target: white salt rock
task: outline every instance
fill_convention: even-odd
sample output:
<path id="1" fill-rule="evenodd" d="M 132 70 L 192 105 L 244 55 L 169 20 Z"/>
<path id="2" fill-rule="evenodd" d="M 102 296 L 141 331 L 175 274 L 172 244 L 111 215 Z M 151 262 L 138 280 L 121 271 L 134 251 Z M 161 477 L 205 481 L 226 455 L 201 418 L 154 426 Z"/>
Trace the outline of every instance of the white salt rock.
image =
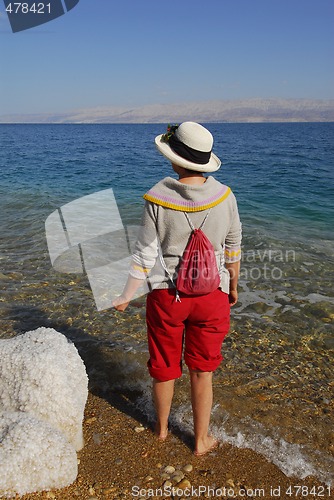
<path id="1" fill-rule="evenodd" d="M 40 420 L 47 422 L 56 429 L 60 430 L 77 451 L 83 447 L 82 425 L 84 409 L 88 394 L 88 380 L 84 364 L 74 344 L 70 343 L 65 336 L 53 329 L 42 327 L 10 339 L 0 340 L 0 408 L 13 412 L 17 411 L 26 412 Z"/>
<path id="2" fill-rule="evenodd" d="M 53 427 L 48 423 L 23 412 L 9 412 L 5 411 L 0 414 L 0 462 L 1 466 L 0 483 L 0 495 L 8 498 L 13 497 L 17 493 L 21 495 L 37 491 L 66 487 L 76 479 L 77 473 L 77 456 L 74 448 L 68 441 L 63 433 Z"/>

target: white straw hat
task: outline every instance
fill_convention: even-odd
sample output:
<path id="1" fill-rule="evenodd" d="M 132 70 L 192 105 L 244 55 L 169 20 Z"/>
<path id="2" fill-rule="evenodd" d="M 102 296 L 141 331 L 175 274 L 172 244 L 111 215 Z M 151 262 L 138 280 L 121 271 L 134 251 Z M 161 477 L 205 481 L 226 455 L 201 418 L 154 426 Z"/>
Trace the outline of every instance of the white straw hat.
<path id="1" fill-rule="evenodd" d="M 161 134 L 155 138 L 155 143 L 159 151 L 168 159 L 173 163 L 187 169 L 202 172 L 214 172 L 220 168 L 221 162 L 219 158 L 212 152 L 213 142 L 213 136 L 205 127 L 195 122 L 184 122 L 177 126 L 169 128 L 166 134 Z"/>

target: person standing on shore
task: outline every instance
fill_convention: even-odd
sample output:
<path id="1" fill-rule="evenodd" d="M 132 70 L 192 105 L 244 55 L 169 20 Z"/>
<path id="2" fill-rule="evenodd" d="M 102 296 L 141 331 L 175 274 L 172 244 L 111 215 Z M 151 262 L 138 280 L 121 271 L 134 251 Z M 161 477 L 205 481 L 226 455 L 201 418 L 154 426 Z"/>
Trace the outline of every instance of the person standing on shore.
<path id="1" fill-rule="evenodd" d="M 209 176 L 204 175 L 218 170 L 222 162 L 212 151 L 213 135 L 203 126 L 194 122 L 184 122 L 180 125 L 168 128 L 167 133 L 156 136 L 155 143 L 159 151 L 170 161 L 178 179 L 167 177 L 160 181 L 143 196 L 146 201 L 140 230 L 127 282 L 121 296 L 114 299 L 113 306 L 119 311 L 124 311 L 144 279 L 149 279 L 151 290 L 147 297 L 146 314 L 149 354 L 148 368 L 153 381 L 153 396 L 157 417 L 155 431 L 160 439 L 164 440 L 168 433 L 168 422 L 174 391 L 174 381 L 182 375 L 182 353 L 184 348 L 184 361 L 189 370 L 190 377 L 195 441 L 194 454 L 198 456 L 210 452 L 218 443 L 209 432 L 210 417 L 213 401 L 212 374 L 222 362 L 221 347 L 230 325 L 230 306 L 236 305 L 238 298 L 237 288 L 241 254 L 241 228 L 236 199 L 230 188 Z M 207 293 L 189 294 L 177 290 L 177 276 L 190 235 L 201 227 L 213 248 L 217 266 L 218 283 L 213 290 Z"/>

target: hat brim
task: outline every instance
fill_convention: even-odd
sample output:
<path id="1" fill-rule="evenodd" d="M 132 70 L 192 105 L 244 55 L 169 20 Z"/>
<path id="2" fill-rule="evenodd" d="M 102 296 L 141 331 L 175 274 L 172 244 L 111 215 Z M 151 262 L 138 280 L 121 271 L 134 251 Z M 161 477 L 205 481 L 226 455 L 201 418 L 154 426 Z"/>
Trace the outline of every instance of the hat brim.
<path id="1" fill-rule="evenodd" d="M 161 134 L 155 138 L 155 143 L 158 150 L 169 160 L 173 163 L 184 168 L 195 171 L 204 172 L 213 172 L 218 170 L 221 166 L 221 162 L 219 158 L 212 152 L 208 163 L 204 164 L 197 164 L 185 159 L 173 151 L 168 143 L 163 140 L 162 138 L 164 134 Z"/>

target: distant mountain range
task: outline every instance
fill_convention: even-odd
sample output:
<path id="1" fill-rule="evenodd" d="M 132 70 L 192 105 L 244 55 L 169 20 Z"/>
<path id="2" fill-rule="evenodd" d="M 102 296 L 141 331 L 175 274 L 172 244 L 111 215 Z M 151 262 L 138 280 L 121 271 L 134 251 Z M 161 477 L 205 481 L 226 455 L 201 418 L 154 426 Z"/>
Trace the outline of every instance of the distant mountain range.
<path id="1" fill-rule="evenodd" d="M 298 99 L 265 99 L 256 98 L 241 100 L 223 100 L 196 102 L 168 104 L 154 104 L 137 107 L 103 107 L 74 110 L 66 113 L 60 113 L 0 115 L 0 123 L 155 123 L 178 122 L 189 120 L 209 123 L 216 122 L 318 122 L 327 122 L 334 121 L 334 99 L 328 100 Z"/>

